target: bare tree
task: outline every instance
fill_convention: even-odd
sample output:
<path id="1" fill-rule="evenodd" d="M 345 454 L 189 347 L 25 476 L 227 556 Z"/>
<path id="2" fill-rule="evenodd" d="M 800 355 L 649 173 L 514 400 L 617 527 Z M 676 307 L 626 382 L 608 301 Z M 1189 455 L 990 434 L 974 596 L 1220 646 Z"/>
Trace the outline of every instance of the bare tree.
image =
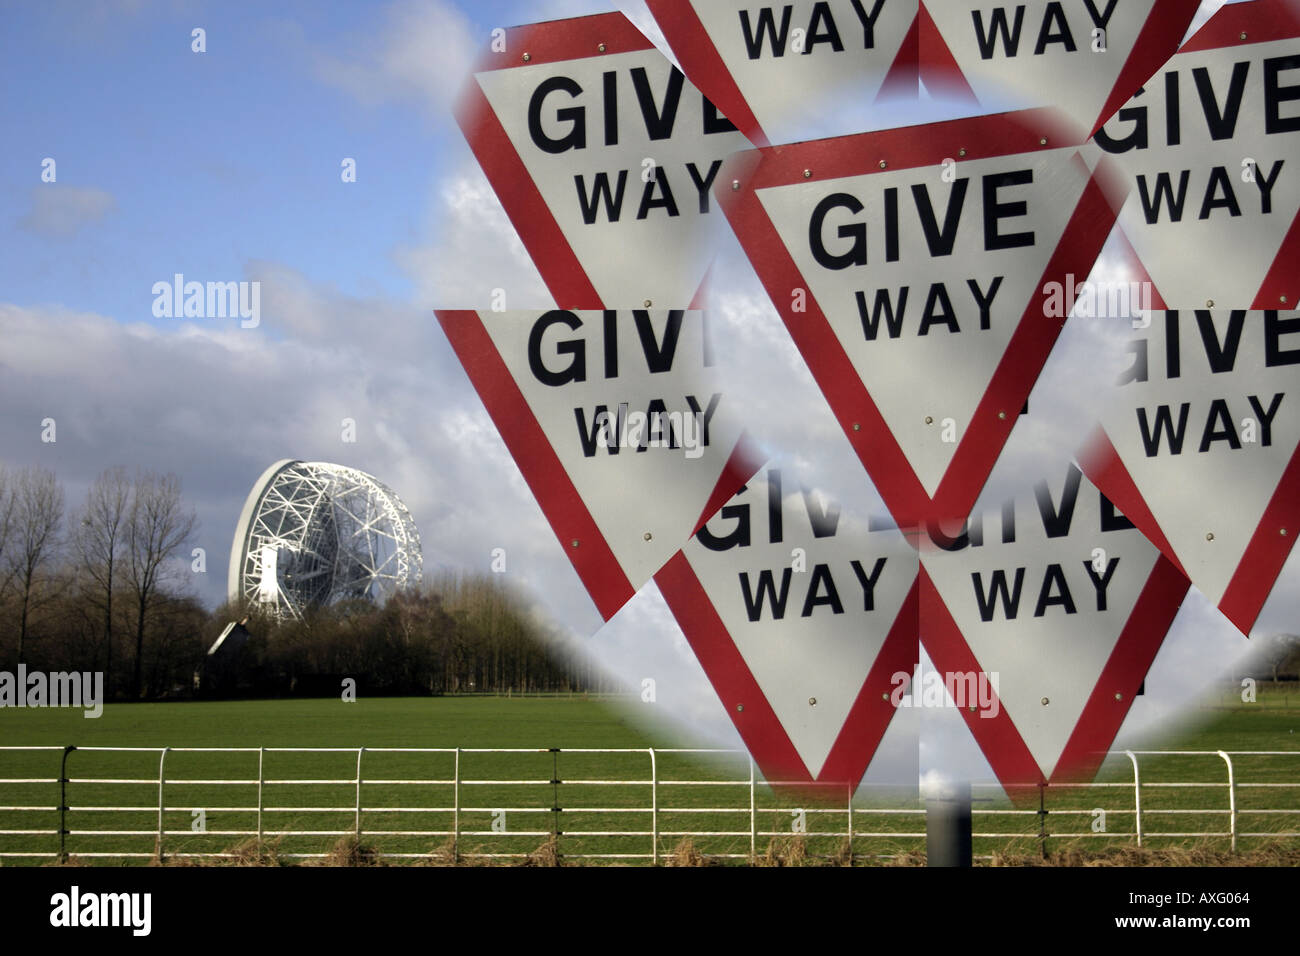
<path id="1" fill-rule="evenodd" d="M 107 693 L 111 692 L 113 639 L 113 606 L 114 588 L 120 587 L 131 499 L 131 485 L 124 470 L 119 467 L 101 473 L 89 490 L 85 507 L 74 530 L 76 546 L 82 570 L 91 585 L 90 601 L 102 615 L 104 644 L 106 648 L 105 680 Z"/>
<path id="2" fill-rule="evenodd" d="M 0 601 L 3 601 L 8 592 L 18 565 L 11 559 L 12 552 L 14 523 L 17 500 L 14 490 L 15 480 L 13 475 L 0 466 Z"/>
<path id="3" fill-rule="evenodd" d="M 40 468 L 28 468 L 19 472 L 10 493 L 13 498 L 11 561 L 12 577 L 19 590 L 19 634 L 17 656 L 19 664 L 24 661 L 32 613 L 43 600 L 42 589 L 49 590 L 44 572 L 55 556 L 58 545 L 58 534 L 63 515 L 64 493 L 53 472 Z"/>
<path id="4" fill-rule="evenodd" d="M 1300 651 L 1300 635 L 1278 633 L 1264 639 L 1260 654 L 1261 662 L 1270 669 L 1272 681 L 1276 682 L 1290 669 L 1293 674 Z"/>
<path id="5" fill-rule="evenodd" d="M 135 616 L 134 694 L 138 698 L 143 692 L 142 677 L 143 645 L 149 612 L 159 599 L 167 562 L 176 555 L 195 529 L 198 521 L 193 511 L 185 512 L 182 508 L 179 479 L 173 474 L 161 476 L 150 472 L 138 475 L 135 481 L 126 529 L 126 577 L 132 594 Z"/>

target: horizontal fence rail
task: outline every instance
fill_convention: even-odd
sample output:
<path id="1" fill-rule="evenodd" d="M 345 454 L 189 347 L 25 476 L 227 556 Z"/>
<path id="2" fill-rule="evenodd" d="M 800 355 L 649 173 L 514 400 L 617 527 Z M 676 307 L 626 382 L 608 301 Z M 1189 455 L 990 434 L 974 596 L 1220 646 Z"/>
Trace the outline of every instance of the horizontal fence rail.
<path id="1" fill-rule="evenodd" d="M 256 862 L 268 860 L 475 862 L 488 861 L 679 863 L 705 859 L 747 861 L 817 857 L 852 863 L 924 854 L 925 808 L 914 791 L 869 785 L 813 797 L 758 778 L 752 761 L 743 751 L 699 749 L 34 747 L 0 746 L 0 862 L 65 860 L 146 861 L 167 857 Z M 1110 753 L 1096 782 L 1041 787 L 1037 807 L 1013 806 L 995 784 L 974 785 L 973 834 L 978 858 L 1083 845 L 1176 846 L 1190 841 L 1229 850 L 1300 837 L 1300 751 L 1122 751 Z"/>

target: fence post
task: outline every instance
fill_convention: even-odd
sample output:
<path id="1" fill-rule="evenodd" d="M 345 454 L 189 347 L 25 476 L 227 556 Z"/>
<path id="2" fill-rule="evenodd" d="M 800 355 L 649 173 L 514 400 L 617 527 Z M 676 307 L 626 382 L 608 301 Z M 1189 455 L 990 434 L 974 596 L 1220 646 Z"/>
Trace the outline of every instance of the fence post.
<path id="1" fill-rule="evenodd" d="M 1039 831 L 1040 851 L 1041 858 L 1045 860 L 1048 858 L 1047 843 L 1046 844 L 1048 834 L 1046 825 L 1047 815 L 1047 811 L 1045 805 L 1045 790 L 1047 785 L 1045 781 L 1040 781 L 1038 785 L 1039 791 L 1039 807 L 1038 814 L 1040 827 Z"/>
<path id="2" fill-rule="evenodd" d="M 362 781 L 361 766 L 362 758 L 365 748 L 360 746 L 357 751 L 356 780 L 356 802 L 355 835 L 358 844 L 360 843 L 361 831 L 361 787 Z"/>
<path id="3" fill-rule="evenodd" d="M 264 772 L 263 768 L 264 756 L 264 747 L 259 747 L 258 778 L 257 836 L 259 851 L 263 840 L 263 818 L 264 796 Z"/>
<path id="4" fill-rule="evenodd" d="M 158 795 L 158 826 L 156 854 L 161 861 L 163 853 L 164 825 L 164 775 L 165 759 L 171 747 L 163 747 L 160 757 Z"/>
<path id="5" fill-rule="evenodd" d="M 1227 763 L 1230 824 L 1231 852 L 1237 852 L 1237 818 L 1235 796 L 1235 782 L 1234 767 L 1228 754 L 1223 751 L 1218 751 L 1218 755 Z"/>
<path id="6" fill-rule="evenodd" d="M 560 781 L 558 770 L 558 760 L 559 748 L 549 748 L 553 758 L 553 769 L 551 782 L 553 791 L 552 808 L 552 839 L 554 843 L 557 860 L 559 856 L 558 839 L 560 832 L 558 813 L 560 812 L 558 793 L 558 788 Z"/>
<path id="7" fill-rule="evenodd" d="M 67 782 L 67 762 L 70 752 L 76 749 L 75 746 L 65 746 L 61 757 L 59 803 L 59 863 L 66 863 L 67 859 L 66 852 L 66 842 L 67 828 L 66 824 L 67 800 L 66 788 Z"/>
<path id="8" fill-rule="evenodd" d="M 453 862 L 458 864 L 459 860 L 458 844 L 459 836 L 459 817 L 460 807 L 459 792 L 461 775 L 460 770 L 460 748 L 456 748 L 454 756 L 454 783 L 453 796 L 454 800 L 453 815 Z"/>
<path id="9" fill-rule="evenodd" d="M 750 806 L 750 856 L 751 864 L 756 858 L 756 814 L 755 791 L 755 769 L 753 759 L 749 756 L 749 771 L 750 775 L 749 784 Z"/>
<path id="10" fill-rule="evenodd" d="M 652 824 L 652 865 L 657 866 L 658 862 L 657 804 L 657 766 L 654 748 L 648 748 L 651 768 Z"/>
<path id="11" fill-rule="evenodd" d="M 853 864 L 853 801 L 854 791 L 853 784 L 851 783 L 846 786 L 847 793 L 848 845 L 848 864 L 851 868 Z"/>
<path id="12" fill-rule="evenodd" d="M 1141 804 L 1140 795 L 1140 776 L 1138 762 L 1135 754 L 1130 750 L 1126 750 L 1125 753 L 1131 761 L 1133 767 L 1134 777 L 1135 821 L 1135 828 L 1137 847 L 1142 848 Z"/>

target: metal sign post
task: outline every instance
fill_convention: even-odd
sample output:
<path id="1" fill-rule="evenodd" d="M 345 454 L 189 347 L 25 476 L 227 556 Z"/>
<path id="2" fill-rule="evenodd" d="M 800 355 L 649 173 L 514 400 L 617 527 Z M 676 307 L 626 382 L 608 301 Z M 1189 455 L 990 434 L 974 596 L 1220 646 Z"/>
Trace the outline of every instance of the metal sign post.
<path id="1" fill-rule="evenodd" d="M 927 867 L 971 867 L 973 863 L 971 785 L 964 781 L 951 781 L 935 787 L 926 797 L 926 833 Z"/>

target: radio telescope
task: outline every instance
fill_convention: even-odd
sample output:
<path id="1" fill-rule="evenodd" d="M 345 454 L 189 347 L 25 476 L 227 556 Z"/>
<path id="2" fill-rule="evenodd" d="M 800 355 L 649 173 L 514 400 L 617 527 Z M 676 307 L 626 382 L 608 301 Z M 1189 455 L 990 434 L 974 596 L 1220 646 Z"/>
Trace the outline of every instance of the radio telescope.
<path id="1" fill-rule="evenodd" d="M 243 601 L 282 620 L 301 617 L 307 608 L 352 599 L 365 599 L 379 604 L 398 591 L 418 585 L 422 571 L 422 553 L 417 529 L 407 508 L 392 490 L 365 472 L 332 463 L 284 459 L 270 466 L 255 484 L 248 497 L 236 527 L 229 565 L 228 595 L 232 603 Z"/>

